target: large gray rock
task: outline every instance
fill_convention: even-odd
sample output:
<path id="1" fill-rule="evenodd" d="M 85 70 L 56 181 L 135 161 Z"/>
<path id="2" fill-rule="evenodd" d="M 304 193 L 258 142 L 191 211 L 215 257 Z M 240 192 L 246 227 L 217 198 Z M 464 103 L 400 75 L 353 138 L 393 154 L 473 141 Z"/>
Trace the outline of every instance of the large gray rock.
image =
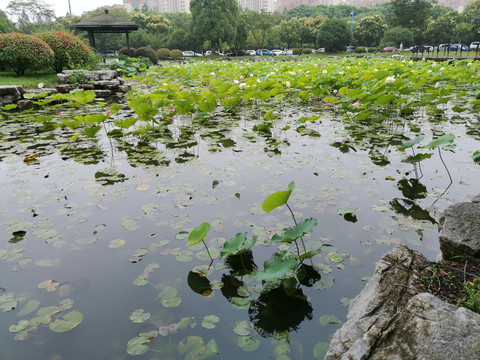
<path id="1" fill-rule="evenodd" d="M 449 206 L 440 216 L 438 225 L 439 231 L 439 241 L 442 254 L 445 259 L 450 259 L 459 256 L 468 260 L 477 265 L 480 265 L 480 195 L 478 195 L 470 202 L 459 203 Z"/>
<path id="2" fill-rule="evenodd" d="M 0 86 L 0 106 L 3 106 L 7 104 L 13 103 L 22 98 L 23 94 L 23 86 L 9 85 L 4 85 Z"/>
<path id="3" fill-rule="evenodd" d="M 404 246 L 398 246 L 383 257 L 376 269 L 374 275 L 350 305 L 346 322 L 334 335 L 325 358 L 327 360 L 339 359 L 344 360 L 421 360 L 425 359 L 448 360 L 454 359 L 471 360 L 480 359 L 480 315 L 469 310 L 444 303 L 433 295 L 426 293 L 417 294 L 414 285 L 417 274 L 414 265 L 426 260 L 421 254 Z"/>

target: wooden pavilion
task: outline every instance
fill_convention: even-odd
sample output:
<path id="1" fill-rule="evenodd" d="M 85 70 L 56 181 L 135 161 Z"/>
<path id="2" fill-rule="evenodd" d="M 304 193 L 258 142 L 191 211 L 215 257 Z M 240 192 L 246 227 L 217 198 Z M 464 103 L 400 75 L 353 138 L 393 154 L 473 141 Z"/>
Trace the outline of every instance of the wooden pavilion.
<path id="1" fill-rule="evenodd" d="M 134 31 L 138 29 L 139 25 L 116 16 L 110 15 L 106 9 L 104 14 L 85 20 L 75 25 L 75 28 L 82 31 L 87 31 L 90 44 L 92 48 L 96 49 L 95 44 L 95 40 L 94 33 L 125 33 L 126 35 L 127 47 L 130 47 L 129 34 L 130 31 Z"/>

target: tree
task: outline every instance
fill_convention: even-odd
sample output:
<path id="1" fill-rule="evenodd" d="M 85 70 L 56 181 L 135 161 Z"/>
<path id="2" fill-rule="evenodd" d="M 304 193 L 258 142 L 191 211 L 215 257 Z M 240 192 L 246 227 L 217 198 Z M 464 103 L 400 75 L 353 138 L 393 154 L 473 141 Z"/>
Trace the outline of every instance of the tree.
<path id="1" fill-rule="evenodd" d="M 322 16 L 317 16 L 315 17 L 304 17 L 298 20 L 302 21 L 301 34 L 300 44 L 302 47 L 304 43 L 313 44 L 315 43 L 319 27 L 322 25 L 326 18 Z"/>
<path id="2" fill-rule="evenodd" d="M 55 14 L 51 6 L 47 4 L 41 0 L 11 0 L 7 6 L 7 13 L 16 19 L 18 24 L 20 25 L 28 23 L 35 24 L 42 24 L 51 23 L 55 17 Z"/>
<path id="3" fill-rule="evenodd" d="M 5 33 L 13 31 L 14 27 L 13 23 L 10 22 L 5 13 L 1 10 L 0 11 L 0 33 Z"/>
<path id="4" fill-rule="evenodd" d="M 427 42 L 430 44 L 451 43 L 456 41 L 454 32 L 456 24 L 460 21 L 461 16 L 457 12 L 453 10 L 446 14 L 442 16 L 435 20 L 430 21 L 425 34 Z"/>
<path id="5" fill-rule="evenodd" d="M 213 49 L 220 47 L 221 42 L 233 42 L 236 37 L 236 33 L 239 20 L 239 8 L 236 0 L 192 0 L 190 3 L 190 8 L 192 15 L 192 32 L 200 43 L 206 41 L 210 41 Z"/>
<path id="6" fill-rule="evenodd" d="M 237 28 L 237 32 L 234 44 L 235 49 L 239 49 L 243 48 L 246 44 L 248 37 L 250 29 L 248 22 L 247 16 L 245 12 L 241 12 L 239 18 L 239 23 Z"/>
<path id="7" fill-rule="evenodd" d="M 337 50 L 341 51 L 345 50 L 346 45 L 348 44 L 351 38 L 350 30 L 347 22 L 341 19 L 331 18 L 333 19 L 328 19 L 323 23 L 319 29 L 317 37 L 317 45 L 325 48 L 325 51 L 333 51 Z"/>
<path id="8" fill-rule="evenodd" d="M 480 35 L 480 0 L 472 0 L 466 5 L 462 15 L 465 17 L 466 21 L 472 24 L 472 33 L 470 34 L 473 40 L 478 40 Z"/>
<path id="9" fill-rule="evenodd" d="M 432 2 L 435 0 L 392 0 L 390 3 L 392 7 L 393 17 L 391 21 L 391 25 L 409 29 L 414 33 L 415 40 L 418 42 L 422 42 L 422 37 L 430 18 L 430 12 L 432 8 Z"/>
<path id="10" fill-rule="evenodd" d="M 387 26 L 382 18 L 378 15 L 363 17 L 356 25 L 354 29 L 354 38 L 357 44 L 365 46 L 378 46 L 380 41 L 384 34 L 387 29 Z"/>
<path id="11" fill-rule="evenodd" d="M 284 20 L 280 22 L 279 27 L 279 35 L 281 40 L 286 43 L 287 48 L 291 48 L 293 44 L 299 43 L 301 39 L 302 22 L 295 17 L 287 21 Z"/>
<path id="12" fill-rule="evenodd" d="M 250 25 L 250 32 L 254 39 L 258 48 L 263 48 L 265 43 L 266 37 L 269 31 L 276 25 L 277 21 L 274 15 L 263 11 L 259 13 L 251 11 L 248 11 L 246 16 Z"/>
<path id="13" fill-rule="evenodd" d="M 395 27 L 385 31 L 384 35 L 380 43 L 381 47 L 392 46 L 398 47 L 402 44 L 406 46 L 412 45 L 414 40 L 414 33 L 410 30 L 405 28 L 399 27 Z"/>

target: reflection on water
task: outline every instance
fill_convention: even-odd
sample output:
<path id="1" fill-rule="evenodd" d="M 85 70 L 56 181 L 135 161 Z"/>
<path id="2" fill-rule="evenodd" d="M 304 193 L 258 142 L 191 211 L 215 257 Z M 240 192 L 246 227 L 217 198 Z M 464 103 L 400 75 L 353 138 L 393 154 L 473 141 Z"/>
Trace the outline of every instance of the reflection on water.
<path id="1" fill-rule="evenodd" d="M 435 226 L 439 210 L 476 192 L 479 170 L 470 158 L 471 149 L 479 145 L 465 134 L 455 151 L 443 155 L 454 177 L 454 185 L 440 198 L 449 179 L 436 155 L 422 161 L 423 176 L 410 177 L 413 165 L 401 162 L 406 155 L 388 148 L 390 140 L 399 142 L 400 135 L 373 138 L 375 150 L 366 145 L 375 132 L 351 126 L 346 130 L 341 122 L 325 118 L 322 123 L 311 123 L 298 130 L 286 128 L 300 111 L 284 110 L 284 117 L 266 123 L 248 112 L 240 118 L 194 119 L 180 116 L 168 126 L 157 126 L 152 131 L 118 134 L 110 123 L 93 138 L 73 142 L 74 130 L 5 119 L 0 135 L 0 227 L 0 307 L 0 357 L 11 360 L 62 358 L 67 359 L 121 359 L 134 358 L 126 353 L 127 343 L 145 332 L 158 332 L 145 340 L 148 351 L 141 359 L 183 359 L 187 355 L 178 353 L 179 344 L 199 347 L 203 353 L 214 338 L 220 353 L 219 358 L 242 359 L 251 353 L 245 351 L 246 336 L 254 358 L 272 358 L 278 335 L 289 331 L 290 343 L 285 345 L 294 359 L 311 359 L 316 343 L 327 343 L 338 325 L 322 325 L 317 319 L 328 314 L 344 320 L 348 302 L 364 285 L 361 279 L 372 274 L 375 262 L 397 242 L 405 242 L 433 259 L 439 251 Z M 329 243 L 322 253 L 303 263 L 295 275 L 299 282 L 266 289 L 253 283 L 249 277 L 277 248 L 262 242 L 280 229 L 290 226 L 288 214 L 279 209 L 264 215 L 260 204 L 268 194 L 285 187 L 293 179 L 297 187 L 289 202 L 298 218 L 317 217 L 318 225 L 306 240 L 307 251 Z M 205 220 L 211 222 L 213 231 L 207 245 L 216 254 L 223 243 L 241 231 L 258 237 L 260 245 L 240 256 L 229 256 L 223 263 L 217 257 L 208 271 L 209 260 L 202 246 L 185 248 L 189 231 Z M 67 311 L 53 309 L 69 298 L 73 303 L 73 310 L 83 313 L 83 322 L 68 333 L 51 332 L 48 321 L 61 320 Z M 56 312 L 24 340 L 14 340 L 17 333 L 9 331 L 10 326 L 34 319 L 44 307 Z M 144 323 L 132 323 L 130 315 L 140 308 L 151 315 Z M 234 332 L 235 323 L 251 323 L 251 329 Z M 359 209 L 339 217 L 338 209 Z M 219 322 L 203 320 L 210 315 L 218 316 Z M 204 277 L 195 269 L 198 265 L 207 273 Z M 32 162 L 23 160 L 37 153 Z M 454 130 L 463 135 L 463 127 Z"/>

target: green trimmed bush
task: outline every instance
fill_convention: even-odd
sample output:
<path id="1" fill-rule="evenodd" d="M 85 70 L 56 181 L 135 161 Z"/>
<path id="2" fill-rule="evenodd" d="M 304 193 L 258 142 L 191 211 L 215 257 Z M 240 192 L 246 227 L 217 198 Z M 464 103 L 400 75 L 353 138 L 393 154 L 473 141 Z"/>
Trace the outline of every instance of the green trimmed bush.
<path id="1" fill-rule="evenodd" d="M 170 50 L 166 48 L 162 48 L 158 50 L 157 49 L 157 53 L 158 59 L 164 60 L 169 58 L 170 56 Z"/>
<path id="2" fill-rule="evenodd" d="M 54 57 L 54 53 L 47 43 L 36 36 L 18 33 L 9 33 L 5 34 L 0 34 L 0 62 L 5 69 L 14 71 L 19 76 L 24 75 L 27 70 L 31 71 L 47 69 L 52 62 Z"/>
<path id="3" fill-rule="evenodd" d="M 86 64 L 89 60 L 90 51 L 83 41 L 74 35 L 66 32 L 57 31 L 59 32 L 46 32 L 37 34 L 37 36 L 46 42 L 54 52 L 54 60 L 51 65 L 57 73 L 61 72 L 65 69 L 72 69 Z"/>
<path id="4" fill-rule="evenodd" d="M 131 48 L 126 47 L 122 47 L 119 51 L 119 55 L 124 55 L 128 57 L 135 57 L 135 53 L 137 49 L 135 48 L 129 47 Z"/>
<path id="5" fill-rule="evenodd" d="M 355 52 L 358 53 L 364 53 L 366 52 L 365 47 L 361 46 L 359 46 L 355 48 Z"/>
<path id="6" fill-rule="evenodd" d="M 293 55 L 299 55 L 303 54 L 303 52 L 302 48 L 294 48 L 293 51 Z"/>
<path id="7" fill-rule="evenodd" d="M 157 64 L 158 60 L 157 54 L 156 53 L 152 48 L 148 47 L 140 47 L 142 48 L 138 48 L 135 53 L 135 57 L 142 57 L 149 58 L 150 60 L 153 64 Z"/>
<path id="8" fill-rule="evenodd" d="M 183 52 L 181 50 L 175 49 L 170 52 L 170 54 L 171 58 L 176 59 L 181 59 L 183 56 Z"/>
<path id="9" fill-rule="evenodd" d="M 302 48 L 302 54 L 312 54 L 312 49 L 310 48 Z"/>
<path id="10" fill-rule="evenodd" d="M 368 53 L 373 53 L 378 52 L 378 48 L 376 47 L 369 47 L 368 49 Z"/>

